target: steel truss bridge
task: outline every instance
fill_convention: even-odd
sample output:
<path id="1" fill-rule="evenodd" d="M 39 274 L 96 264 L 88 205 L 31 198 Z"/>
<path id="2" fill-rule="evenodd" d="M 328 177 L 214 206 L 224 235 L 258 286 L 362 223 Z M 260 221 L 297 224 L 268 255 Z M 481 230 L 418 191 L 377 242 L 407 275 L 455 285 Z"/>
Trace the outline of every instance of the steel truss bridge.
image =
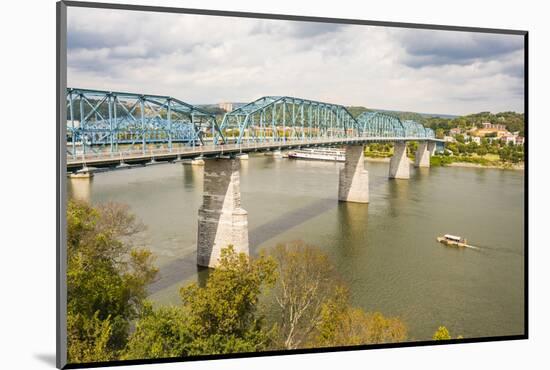
<path id="1" fill-rule="evenodd" d="M 86 164 L 107 165 L 127 161 L 180 158 L 296 147 L 353 143 L 411 141 L 437 141 L 433 130 L 411 120 L 401 120 L 396 116 L 382 112 L 364 112 L 355 118 L 344 106 L 340 105 L 286 96 L 265 96 L 225 114 L 220 124 L 212 113 L 172 97 L 166 96 L 72 88 L 68 88 L 66 96 L 67 106 L 67 167 L 80 167 Z"/>

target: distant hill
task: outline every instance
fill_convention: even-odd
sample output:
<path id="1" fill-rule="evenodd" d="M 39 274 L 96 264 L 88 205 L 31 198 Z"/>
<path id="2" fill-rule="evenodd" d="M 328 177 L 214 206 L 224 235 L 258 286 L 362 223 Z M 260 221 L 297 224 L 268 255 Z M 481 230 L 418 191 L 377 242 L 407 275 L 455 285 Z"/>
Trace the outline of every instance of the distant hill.
<path id="1" fill-rule="evenodd" d="M 382 109 L 368 108 L 361 106 L 350 106 L 346 107 L 355 118 L 360 114 L 366 111 L 377 111 L 395 115 L 402 119 L 420 120 L 423 118 L 431 118 L 436 117 L 440 118 L 453 119 L 460 116 L 447 114 L 425 113 L 412 112 L 404 111 L 388 110 Z"/>

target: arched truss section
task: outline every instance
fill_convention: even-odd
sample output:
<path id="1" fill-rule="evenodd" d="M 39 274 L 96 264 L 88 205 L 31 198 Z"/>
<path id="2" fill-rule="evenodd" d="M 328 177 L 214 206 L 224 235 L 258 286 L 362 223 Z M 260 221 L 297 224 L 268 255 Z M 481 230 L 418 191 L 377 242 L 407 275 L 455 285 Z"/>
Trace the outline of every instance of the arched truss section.
<path id="1" fill-rule="evenodd" d="M 358 123 L 344 106 L 285 96 L 265 96 L 255 101 L 238 108 L 226 114 L 220 126 L 221 131 L 215 141 L 217 142 L 225 136 L 225 142 L 231 143 L 256 142 L 285 142 L 291 140 L 303 140 L 324 138 L 352 137 L 361 136 L 361 129 Z"/>
<path id="2" fill-rule="evenodd" d="M 357 117 L 357 121 L 361 127 L 364 136 L 372 137 L 389 138 L 435 138 L 434 130 L 426 128 L 421 124 L 411 120 L 401 120 L 397 117 L 383 112 L 364 112 Z"/>
<path id="3" fill-rule="evenodd" d="M 74 157 L 79 153 L 106 151 L 115 152 L 126 148 L 130 149 L 138 147 L 145 152 L 150 145 L 156 148 L 163 147 L 172 150 L 172 145 L 194 145 L 202 141 L 204 135 L 217 131 L 218 127 L 214 115 L 172 97 L 166 96 L 136 94 L 132 93 L 68 88 L 66 96 L 67 102 L 67 149 Z"/>

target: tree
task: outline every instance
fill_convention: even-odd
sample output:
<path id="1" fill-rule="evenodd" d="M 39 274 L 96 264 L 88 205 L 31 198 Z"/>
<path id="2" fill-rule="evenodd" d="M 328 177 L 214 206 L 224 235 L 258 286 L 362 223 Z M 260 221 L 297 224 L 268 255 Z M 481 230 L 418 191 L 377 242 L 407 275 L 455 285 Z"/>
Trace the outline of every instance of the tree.
<path id="1" fill-rule="evenodd" d="M 201 289 L 196 282 L 182 288 L 180 292 L 194 339 L 192 354 L 199 353 L 226 353 L 248 351 L 257 351 L 266 348 L 270 340 L 270 332 L 261 327 L 265 318 L 257 313 L 257 305 L 262 288 L 272 286 L 276 279 L 276 263 L 272 258 L 262 255 L 257 259 L 250 260 L 244 253 L 236 254 L 230 245 L 221 254 L 219 267 L 211 273 L 205 287 Z"/>
<path id="2" fill-rule="evenodd" d="M 480 156 L 485 156 L 488 152 L 486 148 L 487 147 L 481 146 L 476 150 L 476 153 Z"/>
<path id="3" fill-rule="evenodd" d="M 440 326 L 433 336 L 433 340 L 437 340 L 435 341 L 442 340 L 446 340 L 451 339 L 450 333 L 449 333 L 448 329 L 444 326 Z"/>
<path id="4" fill-rule="evenodd" d="M 466 149 L 467 153 L 472 153 L 476 152 L 479 147 L 477 143 L 473 141 L 471 141 L 466 145 Z"/>
<path id="5" fill-rule="evenodd" d="M 163 358 L 179 356 L 261 351 L 269 347 L 274 332 L 266 327 L 263 315 L 258 312 L 258 303 L 260 295 L 265 288 L 272 286 L 276 278 L 276 267 L 273 259 L 262 255 L 257 259 L 250 259 L 243 253 L 237 254 L 231 246 L 222 250 L 219 267 L 211 272 L 205 287 L 200 287 L 196 282 L 180 288 L 183 305 L 155 310 L 149 309 L 137 323 L 135 333 L 131 336 L 126 357 L 130 359 L 149 358 Z"/>
<path id="6" fill-rule="evenodd" d="M 112 351 L 109 347 L 109 340 L 112 334 L 112 327 L 110 317 L 103 320 L 98 319 L 98 311 L 90 318 L 80 314 L 69 313 L 67 316 L 67 337 L 69 345 L 67 349 L 67 355 L 71 362 L 86 362 L 107 361 L 113 359 L 113 355 Z"/>
<path id="7" fill-rule="evenodd" d="M 344 346 L 370 344 L 390 343 L 401 342 L 407 340 L 407 329 L 404 323 L 398 318 L 386 318 L 380 312 L 371 313 L 367 313 L 360 309 L 351 307 L 349 303 L 349 297 L 347 289 L 339 288 L 336 297 L 323 305 L 321 315 L 321 319 L 318 325 L 314 345 L 323 347 L 332 346 Z"/>
<path id="8" fill-rule="evenodd" d="M 138 317 L 146 297 L 146 286 L 154 280 L 158 270 L 153 264 L 154 258 L 149 250 L 133 248 L 131 239 L 144 228 L 128 210 L 127 206 L 109 203 L 95 207 L 83 202 L 69 201 L 67 208 L 67 295 L 68 337 L 68 362 L 85 362 L 100 361 L 116 358 L 121 350 L 125 347 L 131 321 Z"/>
<path id="9" fill-rule="evenodd" d="M 161 307 L 155 310 L 149 307 L 137 322 L 135 330 L 130 337 L 124 359 L 165 358 L 184 356 L 190 352 L 193 339 L 191 331 L 189 327 L 189 320 L 184 310 L 178 306 L 173 306 L 169 307 Z"/>
<path id="10" fill-rule="evenodd" d="M 321 311 L 324 303 L 331 299 L 336 295 L 339 280 L 333 267 L 330 263 L 327 255 L 314 247 L 299 241 L 286 244 L 279 244 L 272 252 L 278 266 L 278 278 L 274 293 L 277 310 L 277 325 L 279 336 L 279 346 L 288 349 L 298 348 L 306 342 L 316 327 L 321 317 Z"/>

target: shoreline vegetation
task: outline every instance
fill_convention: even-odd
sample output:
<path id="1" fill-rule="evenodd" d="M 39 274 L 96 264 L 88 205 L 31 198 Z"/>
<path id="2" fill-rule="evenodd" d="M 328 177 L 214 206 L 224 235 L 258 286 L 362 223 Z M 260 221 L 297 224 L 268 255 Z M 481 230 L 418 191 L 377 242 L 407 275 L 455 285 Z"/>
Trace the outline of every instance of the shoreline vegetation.
<path id="1" fill-rule="evenodd" d="M 459 160 L 446 163 L 443 164 L 436 159 L 435 161 L 431 161 L 431 167 L 451 167 L 474 168 L 499 169 L 504 170 L 511 170 L 524 171 L 524 164 L 525 163 L 521 162 L 517 164 L 503 163 L 492 163 L 488 164 L 467 162 Z M 365 157 L 366 162 L 383 163 L 390 163 L 390 157 Z"/>
<path id="2" fill-rule="evenodd" d="M 207 281 L 184 284 L 179 291 L 181 300 L 179 304 L 154 307 L 147 297 L 147 286 L 159 278 L 154 255 L 145 247 L 136 247 L 131 243 L 145 227 L 130 212 L 126 204 L 108 203 L 93 206 L 85 202 L 70 200 L 67 209 L 67 248 L 68 256 L 67 283 L 68 287 L 67 322 L 68 363 L 73 364 L 103 361 L 181 357 L 216 354 L 389 343 L 422 340 L 441 340 L 452 339 L 447 328 L 434 323 L 432 338 L 409 338 L 406 321 L 399 317 L 388 317 L 379 312 L 369 312 L 352 305 L 352 297 L 347 283 L 342 279 L 326 254 L 318 248 L 299 241 L 284 243 L 263 251 L 257 258 L 235 253 L 231 245 L 222 250 L 219 268 L 209 271 Z"/>
<path id="3" fill-rule="evenodd" d="M 521 157 L 516 156 L 511 146 L 501 149 L 499 154 L 490 153 L 483 151 L 479 154 L 472 150 L 468 152 L 457 152 L 455 155 L 452 151 L 445 149 L 445 152 L 431 156 L 430 163 L 430 167 L 446 167 L 481 168 L 524 171 L 524 162 L 518 158 L 523 158 L 523 153 L 521 152 Z M 390 161 L 393 154 L 393 144 L 370 144 L 365 147 L 365 160 L 368 162 L 379 162 L 386 163 Z M 417 143 L 412 142 L 408 144 L 408 156 L 411 161 L 414 161 Z"/>
<path id="4" fill-rule="evenodd" d="M 431 167 L 451 167 L 474 168 L 499 169 L 504 170 L 511 170 L 524 171 L 524 164 L 525 163 L 521 162 L 517 164 L 503 163 L 494 163 L 488 164 L 476 163 L 461 161 L 460 159 L 447 163 L 442 164 L 441 162 L 431 162 Z M 390 163 L 390 157 L 365 157 L 366 162 L 385 163 Z"/>

